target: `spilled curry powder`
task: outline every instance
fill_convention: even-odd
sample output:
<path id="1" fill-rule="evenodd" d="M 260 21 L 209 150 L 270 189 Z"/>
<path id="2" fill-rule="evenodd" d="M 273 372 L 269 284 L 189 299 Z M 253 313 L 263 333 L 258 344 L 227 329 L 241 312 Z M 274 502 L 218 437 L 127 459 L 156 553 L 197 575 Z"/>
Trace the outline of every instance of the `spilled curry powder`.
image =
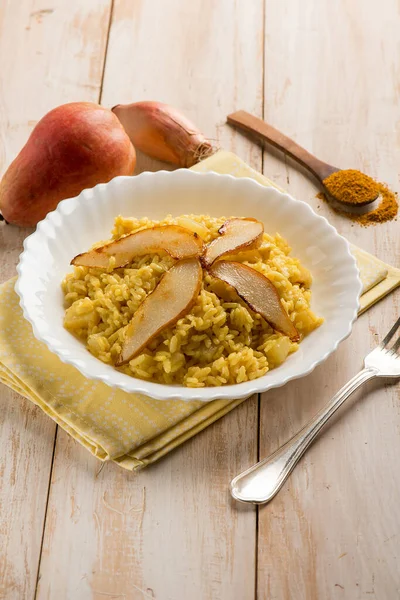
<path id="1" fill-rule="evenodd" d="M 337 199 L 347 203 L 361 206 L 372 197 L 380 197 L 380 203 L 376 209 L 366 213 L 362 214 L 349 213 L 335 206 L 331 206 L 337 213 L 342 214 L 364 226 L 386 222 L 394 219 L 398 212 L 398 204 L 397 195 L 390 190 L 387 185 L 376 181 L 372 178 L 355 169 L 339 170 L 322 181 L 329 193 Z M 319 193 L 316 197 L 328 201 L 324 193 Z"/>

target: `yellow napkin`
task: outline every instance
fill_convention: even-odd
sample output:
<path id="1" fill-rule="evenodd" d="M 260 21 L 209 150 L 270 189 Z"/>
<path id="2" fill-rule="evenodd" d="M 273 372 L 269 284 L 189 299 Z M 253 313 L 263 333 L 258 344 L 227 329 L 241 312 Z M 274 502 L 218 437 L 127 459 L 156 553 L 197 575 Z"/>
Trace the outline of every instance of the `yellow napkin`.
<path id="1" fill-rule="evenodd" d="M 64 364 L 41 343 L 34 338 L 30 324 L 23 317 L 14 288 L 15 278 L 0 286 L 0 381 L 36 404 L 64 429 L 101 460 L 112 460 L 127 469 L 133 470 L 141 468 L 155 461 L 239 405 L 244 400 L 224 401 L 219 400 L 206 404 L 199 402 L 161 401 L 112 389 L 104 384 L 85 379 L 75 368 Z M 365 309 L 400 283 L 400 271 L 385 265 L 373 257 L 355 249 L 365 287 L 369 289 L 363 296 Z M 194 170 L 212 170 L 236 175 L 253 177 L 265 185 L 274 185 L 233 154 L 220 152 L 196 166 Z"/>

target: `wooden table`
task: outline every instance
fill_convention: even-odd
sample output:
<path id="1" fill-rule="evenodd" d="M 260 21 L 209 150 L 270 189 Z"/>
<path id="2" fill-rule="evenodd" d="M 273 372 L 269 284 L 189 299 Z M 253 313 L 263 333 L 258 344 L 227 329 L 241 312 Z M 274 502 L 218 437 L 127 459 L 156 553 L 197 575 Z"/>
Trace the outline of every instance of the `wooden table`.
<path id="1" fill-rule="evenodd" d="M 394 600 L 400 597 L 400 472 L 400 387 L 372 383 L 349 403 L 329 429 L 319 438 L 275 500 L 259 510 L 232 502 L 227 487 L 231 478 L 286 440 L 360 367 L 361 359 L 399 314 L 399 292 L 387 298 L 357 321 L 352 335 L 327 362 L 308 377 L 249 401 L 152 467 L 135 475 L 109 464 L 99 473 L 100 463 L 29 402 L 2 386 L 0 395 L 0 597 L 7 600 L 62 599 L 265 600 Z M 397 188 L 400 159 L 400 8 L 397 0 L 338 0 L 250 0 L 84 0 L 0 0 L 0 163 L 3 172 L 40 118 L 55 105 L 74 100 L 96 101 L 106 105 L 156 98 L 182 108 L 219 146 L 230 149 L 323 214 L 352 242 L 399 266 L 399 223 L 363 229 L 336 215 L 315 198 L 316 188 L 289 163 L 270 155 L 225 125 L 226 114 L 241 108 L 263 117 L 331 164 L 361 169 Z M 13 276 L 23 240 L 29 231 L 0 225 L 1 281 Z"/>

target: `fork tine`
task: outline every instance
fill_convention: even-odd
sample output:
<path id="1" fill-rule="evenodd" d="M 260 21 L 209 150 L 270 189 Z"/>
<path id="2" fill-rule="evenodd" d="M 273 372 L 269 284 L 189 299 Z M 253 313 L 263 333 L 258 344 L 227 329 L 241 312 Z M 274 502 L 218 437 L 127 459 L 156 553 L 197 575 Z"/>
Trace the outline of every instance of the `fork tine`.
<path id="1" fill-rule="evenodd" d="M 394 353 L 398 352 L 397 351 L 400 347 L 400 336 L 399 338 L 396 342 L 392 348 L 392 352 Z"/>
<path id="2" fill-rule="evenodd" d="M 399 327 L 400 325 L 400 316 L 399 318 L 395 323 L 383 340 L 381 344 L 381 347 L 385 347 L 391 339 Z"/>

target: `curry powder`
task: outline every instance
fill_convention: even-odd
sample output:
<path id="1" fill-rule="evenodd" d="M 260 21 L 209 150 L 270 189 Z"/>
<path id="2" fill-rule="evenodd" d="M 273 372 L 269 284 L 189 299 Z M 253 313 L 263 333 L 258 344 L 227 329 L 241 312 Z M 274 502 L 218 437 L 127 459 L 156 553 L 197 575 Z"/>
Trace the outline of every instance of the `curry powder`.
<path id="1" fill-rule="evenodd" d="M 385 184 L 376 181 L 367 175 L 355 169 L 349 169 L 345 170 L 339 170 L 323 180 L 323 183 L 329 193 L 338 200 L 350 204 L 361 205 L 373 197 L 380 197 L 380 202 L 377 208 L 373 211 L 362 214 L 348 213 L 333 206 L 334 210 L 365 226 L 389 221 L 394 219 L 398 212 L 398 206 L 397 195 L 390 190 Z M 318 197 L 327 200 L 324 194 L 318 194 Z"/>
<path id="2" fill-rule="evenodd" d="M 331 195 L 339 201 L 356 205 L 361 205 L 369 200 L 378 196 L 378 185 L 376 181 L 367 175 L 355 169 L 338 170 L 323 180 L 323 184 Z"/>

